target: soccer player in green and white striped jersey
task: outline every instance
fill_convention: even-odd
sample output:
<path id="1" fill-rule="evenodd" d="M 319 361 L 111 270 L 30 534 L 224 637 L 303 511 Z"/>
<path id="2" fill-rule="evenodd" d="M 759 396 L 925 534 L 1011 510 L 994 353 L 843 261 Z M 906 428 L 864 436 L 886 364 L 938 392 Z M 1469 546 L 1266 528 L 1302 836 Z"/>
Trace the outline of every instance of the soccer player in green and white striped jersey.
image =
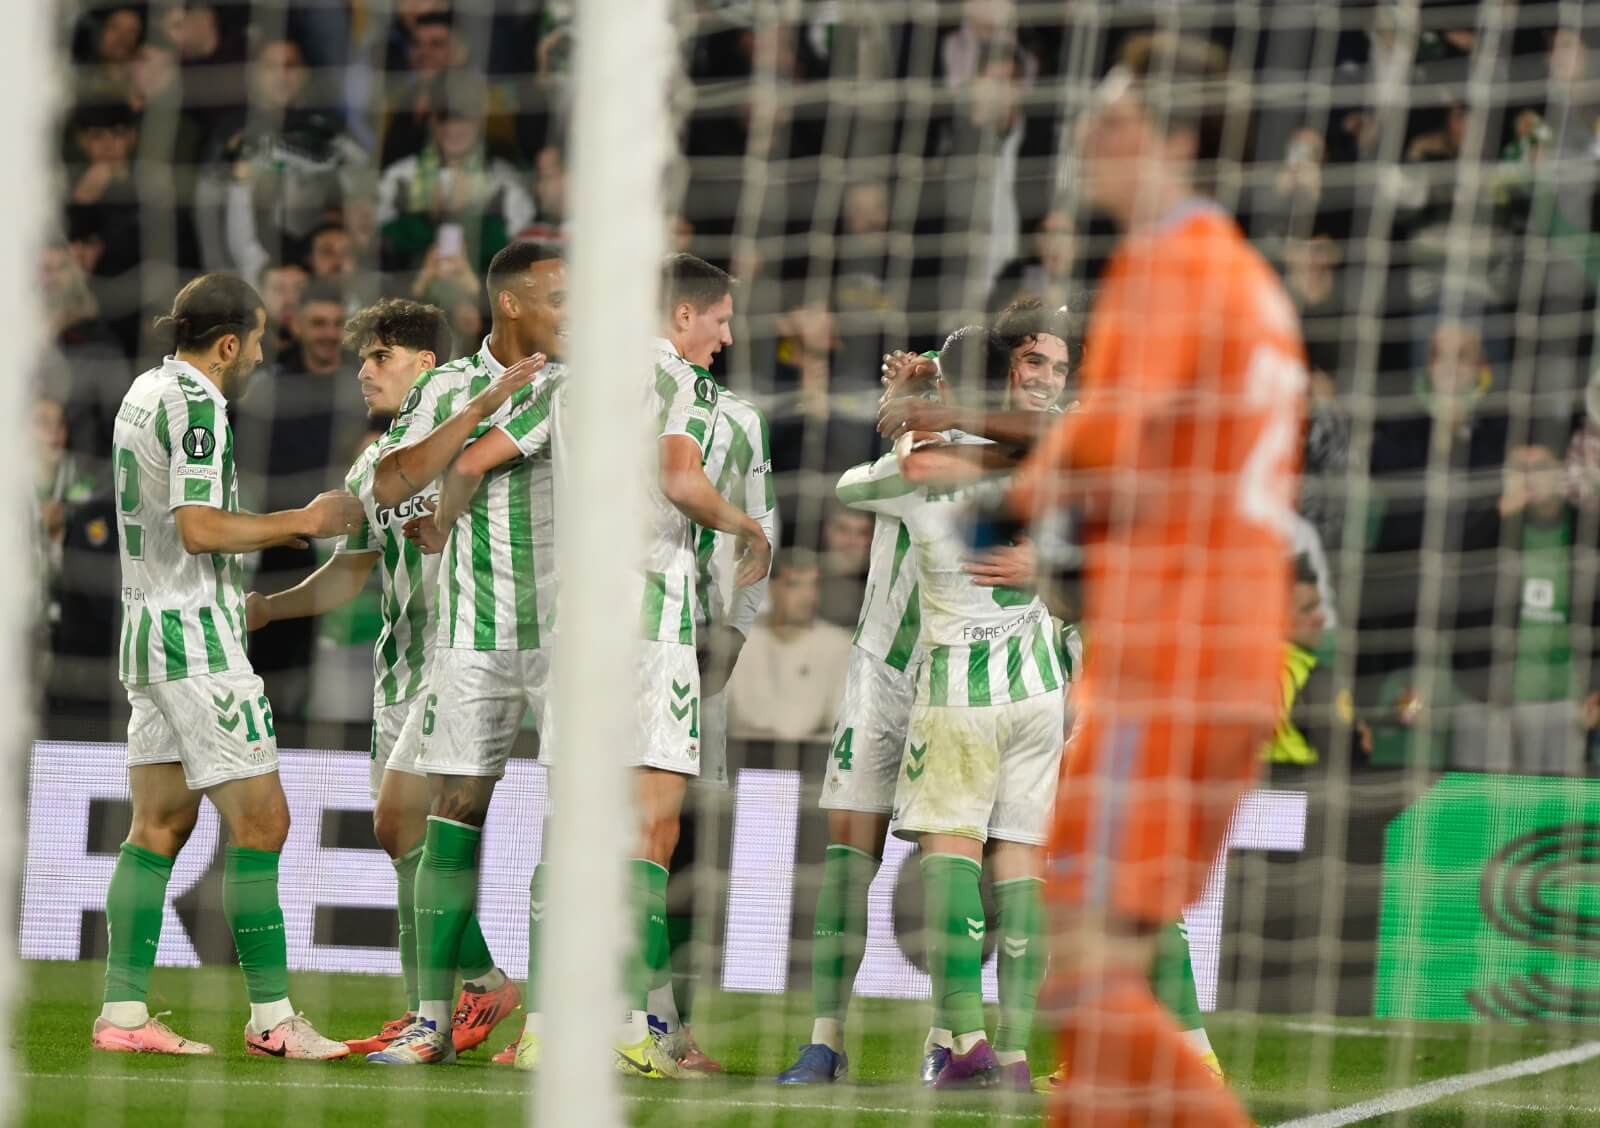
<path id="1" fill-rule="evenodd" d="M 748 587 L 768 574 L 772 548 L 760 524 L 720 495 L 703 466 L 716 429 L 718 388 L 707 371 L 717 351 L 731 342 L 732 280 L 725 272 L 688 254 L 669 258 L 663 278 L 666 335 L 659 339 L 655 371 L 638 388 L 650 400 L 656 419 L 658 472 L 648 491 L 647 538 L 636 582 L 643 634 L 637 707 L 636 792 L 641 821 L 633 868 L 641 942 L 626 976 L 631 1012 L 616 1047 L 618 1069 L 629 1075 L 655 1078 L 685 1074 L 648 1029 L 648 988 L 663 979 L 667 948 L 665 890 L 687 779 L 699 773 L 700 705 L 693 594 L 698 570 L 693 543 L 696 525 L 735 536 L 735 587 Z M 557 381 L 540 381 L 529 400 L 506 405 L 494 428 L 466 449 L 446 477 L 434 523 L 458 537 L 465 498 L 481 498 L 480 479 L 487 483 L 504 466 L 552 452 L 558 468 L 563 461 L 562 399 Z M 519 1067 L 535 1067 L 542 1033 L 537 1003 L 530 999 L 526 1026 L 516 1054 Z M 530 984 L 537 979 L 537 915 L 542 902 L 543 865 L 535 871 L 530 900 Z M 541 759 L 549 764 L 559 737 L 541 748 Z"/>
<path id="2" fill-rule="evenodd" d="M 320 569 L 294 588 L 266 597 L 253 593 L 247 598 L 247 617 L 252 630 L 275 620 L 322 615 L 356 598 L 377 566 L 382 582 L 382 628 L 375 644 L 371 774 L 375 835 L 395 866 L 397 882 L 398 945 L 407 1002 L 405 1015 L 387 1022 L 376 1036 L 347 1042 L 354 1053 L 382 1050 L 412 1021 L 419 1007 L 414 888 L 432 792 L 417 757 L 424 720 L 422 706 L 437 620 L 438 557 L 424 554 L 401 533 L 405 521 L 437 504 L 436 487 L 392 507 L 378 505 L 371 484 L 382 439 L 365 448 L 347 475 L 347 488 L 361 499 L 366 518 Z M 436 307 L 405 299 L 385 299 L 352 316 L 345 328 L 346 346 L 362 359 L 357 379 L 374 421 L 392 418 L 419 377 L 450 353 L 450 332 L 445 313 Z M 457 1053 L 477 1046 L 521 1000 L 516 987 L 495 967 L 475 915 L 467 924 L 461 958 L 464 987 L 457 1004 L 454 1028 Z"/>
<path id="3" fill-rule="evenodd" d="M 941 436 L 912 432 L 898 440 L 896 453 L 846 472 L 837 490 L 847 504 L 900 517 L 910 534 L 920 586 L 922 659 L 889 830 L 921 845 L 937 1028 L 953 1034 L 950 1054 L 934 1085 L 995 1084 L 1004 1068 L 1007 1082 L 1027 1088 L 1026 1039 L 1044 962 L 1040 877 L 1062 748 L 1064 680 L 1047 610 L 1035 592 L 978 585 L 969 572 L 964 529 L 992 480 L 947 491 L 919 487 L 901 473 L 920 441 L 942 442 Z M 1032 950 L 1026 968 L 1002 968 L 1001 1026 L 995 1040 L 1006 1057 L 998 1060 L 984 1028 L 979 981 L 985 923 L 978 882 L 986 859 L 994 875 L 1002 931 Z M 981 401 L 985 386 L 1006 381 L 1012 358 L 1003 341 L 989 330 L 973 327 L 955 333 L 940 352 L 940 396 Z"/>
<path id="4" fill-rule="evenodd" d="M 114 433 L 123 613 L 120 671 L 132 707 L 127 748 L 134 819 L 107 892 L 108 956 L 104 1004 L 91 1040 L 102 1051 L 209 1055 L 211 1047 L 181 1037 L 149 1014 L 146 1001 L 173 863 L 195 826 L 203 796 L 211 799 L 229 829 L 222 900 L 245 976 L 252 1014 L 243 1035 L 248 1054 L 319 1060 L 346 1056 L 346 1046 L 320 1036 L 289 1002 L 283 915 L 277 893 L 279 855 L 288 832 L 289 812 L 277 773 L 277 749 L 269 701 L 245 654 L 245 607 L 240 556 L 275 544 L 347 534 L 360 523 L 360 505 L 345 491 L 325 492 L 302 509 L 260 514 L 241 512 L 228 408 L 260 361 L 267 312 L 255 290 L 234 276 L 209 273 L 184 286 L 163 322 L 172 332 L 176 353 L 136 379 L 119 407 Z"/>
<path id="5" fill-rule="evenodd" d="M 726 683 L 767 596 L 767 577 L 745 588 L 734 588 L 726 566 L 733 538 L 712 528 L 696 528 L 694 538 L 697 572 L 694 600 L 694 620 L 701 687 L 700 730 L 700 783 L 722 789 L 728 785 Z M 759 407 L 718 384 L 717 415 L 704 466 L 707 477 L 725 499 L 752 517 L 762 528 L 770 545 L 778 542 L 778 518 L 771 472 L 771 448 L 767 420 Z M 683 967 L 694 923 L 691 911 L 668 912 L 669 965 L 650 986 L 648 1005 L 650 1027 L 661 1036 L 662 1049 L 688 1071 L 719 1072 L 722 1066 L 701 1052 L 688 1026 L 694 976 Z M 686 858 L 693 858 L 693 841 L 681 838 L 668 884 L 691 884 L 693 872 L 681 872 Z M 686 904 L 693 898 L 668 891 L 668 900 Z M 707 370 L 696 368 L 697 376 L 711 377 Z"/>
<path id="6" fill-rule="evenodd" d="M 812 955 L 814 1021 L 811 1041 L 780 1081 L 791 1084 L 827 1082 L 844 1074 L 843 1024 L 852 984 L 865 950 L 868 890 L 880 865 L 915 687 L 914 673 L 921 623 L 916 564 L 909 531 L 899 518 L 882 512 L 876 515 L 866 593 L 856 631 L 848 676 L 819 806 L 829 811 L 829 838 L 815 918 Z M 1045 314 L 1036 304 L 1009 306 L 996 325 L 1010 349 L 1006 413 L 977 409 L 961 419 L 959 406 L 923 394 L 936 369 L 932 354 L 890 353 L 884 360 L 884 410 L 896 428 L 912 412 L 945 421 L 925 428 L 945 432 L 966 423 L 975 429 L 992 421 L 1027 439 L 1038 433 L 1037 418 L 1059 402 L 1069 368 L 1065 318 Z M 998 549 L 967 562 L 975 583 L 992 587 L 1016 570 L 1012 550 Z M 935 1028 L 925 1049 L 923 1080 L 931 1082 L 948 1055 L 951 1033 Z"/>
<path id="7" fill-rule="evenodd" d="M 429 778 L 432 796 L 415 886 L 419 992 L 416 1019 L 386 1047 L 367 1054 L 379 1064 L 438 1064 L 455 1060 L 458 1044 L 475 1045 L 486 1029 L 455 1030 L 454 983 L 475 949 L 479 849 L 483 820 L 527 710 L 542 720 L 549 667 L 548 642 L 553 612 L 553 499 L 549 458 L 518 460 L 486 481 L 447 544 L 427 543 L 427 549 L 446 552 L 440 563 L 434 655 L 420 705 L 407 720 L 418 727 L 418 764 Z M 561 366 L 545 360 L 560 353 L 566 289 L 560 259 L 537 244 L 517 241 L 495 255 L 487 276 L 494 313 L 491 332 L 475 354 L 432 369 L 413 385 L 377 451 L 371 492 L 379 504 L 394 505 L 427 490 L 500 407 L 548 398 L 548 388 L 560 380 Z M 490 962 L 488 974 L 466 988 L 503 994 L 507 980 Z M 407 524 L 409 537 L 433 522 L 414 519 Z"/>

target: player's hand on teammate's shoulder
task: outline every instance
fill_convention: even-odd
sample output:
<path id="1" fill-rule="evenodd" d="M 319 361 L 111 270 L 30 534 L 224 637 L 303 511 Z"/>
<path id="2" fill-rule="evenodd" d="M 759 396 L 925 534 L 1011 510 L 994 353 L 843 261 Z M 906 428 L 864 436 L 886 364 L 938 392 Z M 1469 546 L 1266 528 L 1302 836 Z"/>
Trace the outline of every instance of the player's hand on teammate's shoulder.
<path id="1" fill-rule="evenodd" d="M 486 418 L 497 410 L 518 391 L 530 384 L 547 363 L 547 357 L 541 353 L 534 354 L 506 368 L 478 397 L 479 404 Z"/>
<path id="2" fill-rule="evenodd" d="M 304 507 L 307 523 L 303 531 L 305 536 L 320 539 L 347 535 L 354 532 L 360 525 L 364 515 L 360 500 L 346 490 L 332 490 L 320 494 Z"/>
<path id="3" fill-rule="evenodd" d="M 252 632 L 269 624 L 272 620 L 266 597 L 260 593 L 252 591 L 246 595 L 245 606 L 246 631 Z"/>
<path id="4" fill-rule="evenodd" d="M 1037 586 L 1038 574 L 1037 554 L 1032 539 L 1020 536 L 1013 544 L 992 547 L 969 557 L 962 567 L 978 586 L 1032 589 Z"/>
<path id="5" fill-rule="evenodd" d="M 735 584 L 739 588 L 748 587 L 767 577 L 770 572 L 773 550 L 763 530 L 752 522 L 752 528 L 744 530 L 737 534 Z"/>

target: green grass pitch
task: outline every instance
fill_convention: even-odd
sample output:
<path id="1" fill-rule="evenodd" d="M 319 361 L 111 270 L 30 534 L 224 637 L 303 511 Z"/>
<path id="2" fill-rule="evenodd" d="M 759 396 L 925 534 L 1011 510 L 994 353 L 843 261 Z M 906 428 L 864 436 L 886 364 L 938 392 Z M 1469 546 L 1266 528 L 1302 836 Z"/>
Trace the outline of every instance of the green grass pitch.
<path id="1" fill-rule="evenodd" d="M 356 1061 L 303 1065 L 245 1056 L 240 1035 L 247 1014 L 239 972 L 231 968 L 155 971 L 151 1010 L 171 1009 L 174 1028 L 218 1047 L 213 1060 L 94 1054 L 87 1040 L 100 993 L 101 964 L 29 963 L 20 969 L 24 1003 L 13 1026 L 13 1061 L 22 1098 L 20 1123 L 31 1125 L 205 1125 L 322 1124 L 346 1127 L 395 1124 L 511 1125 L 523 1122 L 529 1079 L 487 1059 L 520 1029 L 520 1015 L 506 1021 L 485 1046 L 454 1066 L 394 1071 Z M 1044 1098 L 1005 1094 L 934 1094 L 906 1082 L 914 1076 L 927 1012 L 919 1004 L 866 1000 L 852 1008 L 851 1078 L 827 1089 L 779 1090 L 771 1082 L 809 1032 L 808 998 L 797 992 L 783 998 L 703 992 L 697 1006 L 696 1036 L 730 1070 L 727 1077 L 699 1084 L 627 1081 L 622 1090 L 632 1124 L 713 1126 L 834 1124 L 856 1128 L 911 1124 L 962 1125 L 1029 1123 L 1042 1116 Z M 1207 1025 L 1232 1082 L 1263 1125 L 1360 1101 L 1400 1088 L 1524 1058 L 1595 1037 L 1594 1029 L 1478 1027 L 1351 1020 L 1302 1024 L 1286 1018 L 1220 1014 Z M 1419 1125 L 1600 1125 L 1600 1081 L 1593 1063 L 1473 1090 L 1383 1122 Z M 325 1034 L 336 1037 L 366 1036 L 397 1010 L 398 982 L 381 977 L 300 974 L 291 978 L 295 1002 Z M 1039 1037 L 1031 1060 L 1037 1074 L 1049 1066 L 1048 1038 Z"/>

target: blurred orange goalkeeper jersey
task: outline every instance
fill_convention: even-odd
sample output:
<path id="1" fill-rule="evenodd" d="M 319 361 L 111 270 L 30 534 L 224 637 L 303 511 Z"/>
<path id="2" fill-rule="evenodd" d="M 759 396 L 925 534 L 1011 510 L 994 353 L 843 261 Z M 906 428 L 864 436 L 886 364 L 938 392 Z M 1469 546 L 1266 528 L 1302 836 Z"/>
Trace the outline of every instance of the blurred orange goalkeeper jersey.
<path id="1" fill-rule="evenodd" d="M 1080 507 L 1086 562 L 1085 634 L 1093 646 L 1084 692 L 1090 713 L 1104 709 L 1125 718 L 1272 722 L 1276 715 L 1290 580 L 1285 527 L 1293 501 L 1304 382 L 1304 354 L 1296 313 L 1272 270 L 1229 217 L 1210 203 L 1190 202 L 1156 227 L 1124 239 L 1106 272 L 1090 322 L 1079 406 L 1044 439 L 1018 472 L 1010 499 L 1019 516 L 1034 518 L 1064 503 Z"/>

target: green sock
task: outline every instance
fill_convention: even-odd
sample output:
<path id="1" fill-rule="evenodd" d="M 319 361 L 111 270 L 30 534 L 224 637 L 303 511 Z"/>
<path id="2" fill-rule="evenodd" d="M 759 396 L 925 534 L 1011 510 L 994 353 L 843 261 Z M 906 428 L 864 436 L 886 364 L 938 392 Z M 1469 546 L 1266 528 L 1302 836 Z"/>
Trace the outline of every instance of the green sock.
<path id="1" fill-rule="evenodd" d="M 671 987 L 680 1023 L 689 1024 L 694 995 L 695 974 L 693 964 L 693 916 L 686 914 L 670 914 L 666 918 Z"/>
<path id="2" fill-rule="evenodd" d="M 418 986 L 418 958 L 416 940 L 415 883 L 423 848 L 420 844 L 400 857 L 393 860 L 397 881 L 397 939 L 408 1013 L 416 1014 L 420 1001 Z"/>
<path id="3" fill-rule="evenodd" d="M 868 891 L 880 865 L 878 858 L 850 846 L 835 844 L 827 846 L 814 923 L 812 957 L 813 1016 L 843 1021 L 856 974 L 863 959 L 866 942 Z"/>
<path id="4" fill-rule="evenodd" d="M 481 829 L 430 815 L 416 886 L 417 942 L 419 965 L 419 994 L 422 1001 L 431 1003 L 446 1002 L 454 998 L 462 933 L 475 908 L 478 880 L 477 868 Z"/>
<path id="5" fill-rule="evenodd" d="M 1035 1006 L 1046 968 L 1046 934 L 1042 879 L 1028 877 L 997 883 L 995 888 L 1001 944 L 998 958 L 999 1017 L 994 1045 L 996 1052 L 1027 1052 Z"/>
<path id="6" fill-rule="evenodd" d="M 284 919 L 278 895 L 279 853 L 229 845 L 226 849 L 223 891 L 223 905 L 246 981 L 248 999 L 253 1003 L 274 1002 L 288 997 L 288 977 Z"/>
<path id="7" fill-rule="evenodd" d="M 545 906 L 546 865 L 541 863 L 535 867 L 530 884 L 530 898 L 527 982 L 524 997 L 524 1009 L 527 1014 L 535 1014 L 540 1012 L 539 991 L 539 974 L 540 928 Z"/>
<path id="8" fill-rule="evenodd" d="M 648 1009 L 648 995 L 651 987 L 667 980 L 670 976 L 665 907 L 668 871 L 657 863 L 637 858 L 631 861 L 639 940 L 639 947 L 629 962 L 629 974 L 624 977 L 625 991 L 631 1010 L 644 1011 Z"/>
<path id="9" fill-rule="evenodd" d="M 981 989 L 982 947 L 986 925 L 979 884 L 981 868 L 976 860 L 948 854 L 935 854 L 922 857 L 921 868 L 926 893 L 926 928 L 929 939 L 928 961 L 935 1012 L 934 1026 L 952 1031 L 957 1036 L 984 1029 Z"/>
<path id="10" fill-rule="evenodd" d="M 104 1002 L 143 1002 L 147 997 L 150 976 L 156 957 L 163 918 L 165 895 L 175 860 L 130 843 L 121 846 L 107 894 L 106 915 L 108 945 Z"/>
<path id="11" fill-rule="evenodd" d="M 478 919 L 475 912 L 469 915 L 463 928 L 458 955 L 460 974 L 463 979 L 478 979 L 495 970 L 495 960 L 489 950 Z"/>
<path id="12" fill-rule="evenodd" d="M 1171 1013 L 1182 1030 L 1203 1029 L 1204 1023 L 1198 1003 L 1185 924 L 1180 921 L 1159 932 L 1155 958 L 1150 971 L 1150 987 L 1157 998 Z"/>

